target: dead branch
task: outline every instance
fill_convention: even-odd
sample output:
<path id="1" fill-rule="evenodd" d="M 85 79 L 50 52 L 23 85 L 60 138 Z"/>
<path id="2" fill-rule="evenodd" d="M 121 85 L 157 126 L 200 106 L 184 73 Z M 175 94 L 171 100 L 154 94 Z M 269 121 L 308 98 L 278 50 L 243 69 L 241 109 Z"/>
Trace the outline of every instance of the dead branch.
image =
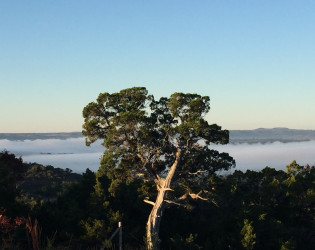
<path id="1" fill-rule="evenodd" d="M 196 175 L 200 173 L 205 173 L 208 171 L 206 170 L 199 170 L 193 173 L 189 172 L 187 173 L 191 175 Z"/>
<path id="2" fill-rule="evenodd" d="M 209 199 L 205 198 L 204 198 L 200 196 L 199 195 L 199 194 L 189 193 L 189 196 L 193 199 L 199 199 L 207 201 Z"/>
<path id="3" fill-rule="evenodd" d="M 164 201 L 170 205 L 174 205 L 186 207 L 186 205 L 178 202 L 169 200 L 166 200 Z"/>
<path id="4" fill-rule="evenodd" d="M 155 203 L 151 201 L 148 200 L 144 200 L 144 202 L 149 204 L 153 206 L 155 205 Z"/>
<path id="5" fill-rule="evenodd" d="M 151 175 L 154 179 L 155 183 L 158 183 L 160 181 L 160 177 L 158 175 L 150 165 L 149 162 L 152 157 L 152 155 L 149 159 L 145 159 L 139 152 L 137 155 L 140 159 L 143 164 L 143 168 L 146 168 Z"/>

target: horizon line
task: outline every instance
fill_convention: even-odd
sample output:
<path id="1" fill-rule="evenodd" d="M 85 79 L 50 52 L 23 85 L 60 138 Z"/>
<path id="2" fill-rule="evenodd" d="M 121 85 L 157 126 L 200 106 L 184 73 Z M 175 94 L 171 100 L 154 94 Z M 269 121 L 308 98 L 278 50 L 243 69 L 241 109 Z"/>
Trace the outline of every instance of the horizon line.
<path id="1" fill-rule="evenodd" d="M 78 133 L 82 133 L 82 131 L 70 131 L 66 132 L 64 131 L 62 132 L 0 132 L 0 134 L 65 134 Z M 284 127 L 273 127 L 269 128 L 259 127 L 260 128 L 250 129 L 226 129 L 229 131 L 246 131 L 263 130 L 281 129 L 290 130 L 305 130 L 314 131 L 315 129 L 300 129 Z M 223 130 L 225 130 L 224 128 Z M 82 135 L 83 137 L 83 134 Z"/>

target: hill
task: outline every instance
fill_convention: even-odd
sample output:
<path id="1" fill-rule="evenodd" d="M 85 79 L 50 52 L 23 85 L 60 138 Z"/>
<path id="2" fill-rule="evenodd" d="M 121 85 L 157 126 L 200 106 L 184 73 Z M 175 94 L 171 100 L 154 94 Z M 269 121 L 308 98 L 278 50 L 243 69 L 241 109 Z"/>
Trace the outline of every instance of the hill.
<path id="1" fill-rule="evenodd" d="M 303 130 L 283 128 L 272 128 L 270 129 L 262 128 L 251 130 L 230 130 L 230 143 L 265 143 L 278 141 L 281 142 L 297 142 L 315 140 L 315 130 Z M 0 140 L 5 139 L 13 141 L 35 140 L 56 139 L 63 139 L 78 138 L 83 137 L 82 132 L 69 132 L 67 133 L 0 133 Z"/>
<path id="2" fill-rule="evenodd" d="M 43 140 L 48 139 L 63 139 L 76 138 L 83 137 L 82 133 L 80 132 L 65 132 L 63 133 L 0 133 L 0 140 L 3 139 L 5 139 L 13 141 L 35 140 L 39 139 Z"/>
<path id="3" fill-rule="evenodd" d="M 259 128 L 252 130 L 230 130 L 230 143 L 263 143 L 279 141 L 280 142 L 297 142 L 315 140 L 315 130 L 302 130 L 283 128 L 273 128 L 271 129 Z"/>

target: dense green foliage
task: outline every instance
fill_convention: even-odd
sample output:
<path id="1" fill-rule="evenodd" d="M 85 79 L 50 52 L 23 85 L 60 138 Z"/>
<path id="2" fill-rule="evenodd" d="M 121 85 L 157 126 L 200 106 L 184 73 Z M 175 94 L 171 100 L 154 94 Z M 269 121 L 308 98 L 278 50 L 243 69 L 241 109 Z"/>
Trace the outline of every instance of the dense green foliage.
<path id="1" fill-rule="evenodd" d="M 103 145 L 106 149 L 101 162 L 103 169 L 102 173 L 110 177 L 112 182 L 118 182 L 122 179 L 135 177 L 141 175 L 143 178 L 157 180 L 160 174 L 166 175 L 175 158 L 175 154 L 180 146 L 183 152 L 179 171 L 182 175 L 176 181 L 189 189 L 188 181 L 194 182 L 196 175 L 187 173 L 202 170 L 202 175 L 198 174 L 198 177 L 206 177 L 220 169 L 228 169 L 234 166 L 234 160 L 228 154 L 209 149 L 209 144 L 228 143 L 230 133 L 215 124 L 210 124 L 202 117 L 210 110 L 209 97 L 193 94 L 173 93 L 170 98 L 163 97 L 157 100 L 143 87 L 128 88 L 112 94 L 102 92 L 95 102 L 90 103 L 83 109 L 83 116 L 85 120 L 83 127 L 83 133 L 86 137 L 86 144 L 89 145 L 99 139 L 103 140 Z M 200 139 L 205 145 L 199 144 Z"/>
<path id="2" fill-rule="evenodd" d="M 315 237 L 314 233 L 315 223 L 315 167 L 304 167 L 293 162 L 287 166 L 287 172 L 279 171 L 266 167 L 261 172 L 251 171 L 244 172 L 236 171 L 232 174 L 225 176 L 213 175 L 209 180 L 209 188 L 205 194 L 208 200 L 193 200 L 188 210 L 182 207 L 173 207 L 166 211 L 161 226 L 162 249 L 301 249 L 313 249 L 315 245 Z M 145 231 L 143 227 L 151 208 L 149 204 L 143 203 L 143 199 L 148 196 L 154 196 L 156 191 L 153 187 L 153 183 L 136 180 L 129 180 L 120 183 L 113 189 L 111 182 L 105 175 L 87 170 L 78 181 L 71 180 L 72 184 L 65 187 L 62 193 L 55 189 L 57 200 L 47 200 L 44 195 L 42 202 L 38 200 L 38 194 L 34 192 L 34 199 L 36 203 L 31 206 L 20 198 L 23 193 L 16 185 L 18 178 L 25 176 L 29 166 L 7 152 L 0 154 L 0 185 L 1 194 L 0 198 L 1 216 L 10 219 L 10 231 L 6 233 L 4 225 L 0 223 L 0 236 L 2 248 L 10 242 L 8 249 L 31 249 L 33 245 L 30 235 L 24 224 L 14 224 L 17 217 L 24 218 L 30 217 L 32 222 L 38 221 L 37 230 L 41 229 L 41 233 L 37 239 L 41 248 L 84 249 L 99 247 L 104 244 L 109 246 L 108 239 L 117 227 L 117 221 L 123 221 L 123 240 L 125 249 L 136 249 L 143 248 Z M 47 171 L 43 168 L 39 168 L 35 175 L 44 175 L 53 168 L 49 167 Z M 117 239 L 114 237 L 113 244 L 117 246 Z M 23 171 L 16 171 L 16 167 L 22 169 Z M 31 190 L 27 195 L 33 196 Z M 102 195 L 98 192 L 102 188 Z M 62 173 L 66 175 L 69 170 Z"/>
<path id="3" fill-rule="evenodd" d="M 52 200 L 56 199 L 58 195 L 66 191 L 67 187 L 81 179 L 81 175 L 76 173 L 72 173 L 72 170 L 67 168 L 65 169 L 55 168 L 52 166 L 45 166 L 34 163 L 30 164 L 25 164 L 27 168 L 25 173 L 24 180 L 19 185 L 19 189 L 25 194 L 32 194 L 32 197 L 41 199 L 46 200 Z"/>

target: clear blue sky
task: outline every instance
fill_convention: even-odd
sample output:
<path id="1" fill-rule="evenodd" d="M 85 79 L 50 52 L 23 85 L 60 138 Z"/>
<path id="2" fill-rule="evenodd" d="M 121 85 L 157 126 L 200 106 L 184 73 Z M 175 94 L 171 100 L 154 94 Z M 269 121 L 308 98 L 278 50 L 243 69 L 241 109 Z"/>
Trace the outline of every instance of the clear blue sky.
<path id="1" fill-rule="evenodd" d="M 82 115 L 82 108 L 96 98 L 100 92 L 116 92 L 124 88 L 135 86 L 144 86 L 157 97 L 168 96 L 174 92 L 190 92 L 211 96 L 211 111 L 207 117 L 211 123 L 217 123 L 225 129 L 252 129 L 260 127 L 285 127 L 301 129 L 315 129 L 315 1 L 267 0 L 215 0 L 208 1 L 162 0 L 156 1 L 142 0 L 116 1 L 51 0 L 44 1 L 2 0 L 0 7 L 0 132 L 57 132 L 80 131 L 83 122 Z"/>

